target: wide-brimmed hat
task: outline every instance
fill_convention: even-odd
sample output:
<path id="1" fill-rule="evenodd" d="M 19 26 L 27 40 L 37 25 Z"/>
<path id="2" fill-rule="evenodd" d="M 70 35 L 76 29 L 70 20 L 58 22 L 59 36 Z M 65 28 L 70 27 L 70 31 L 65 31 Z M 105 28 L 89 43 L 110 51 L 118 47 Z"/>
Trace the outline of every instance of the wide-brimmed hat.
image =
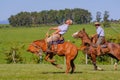
<path id="1" fill-rule="evenodd" d="M 95 25 L 101 24 L 99 22 L 95 22 Z"/>

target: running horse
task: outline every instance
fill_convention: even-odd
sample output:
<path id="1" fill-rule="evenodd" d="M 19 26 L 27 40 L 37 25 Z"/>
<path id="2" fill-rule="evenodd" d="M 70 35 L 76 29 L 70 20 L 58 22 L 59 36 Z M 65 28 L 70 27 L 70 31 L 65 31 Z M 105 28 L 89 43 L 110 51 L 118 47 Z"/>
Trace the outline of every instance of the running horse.
<path id="1" fill-rule="evenodd" d="M 52 45 L 52 48 L 50 52 L 48 53 L 47 51 L 46 53 L 47 47 L 46 39 L 40 39 L 42 40 L 37 40 L 32 42 L 29 46 L 27 51 L 28 51 L 32 53 L 37 54 L 39 56 L 43 55 L 42 54 L 41 51 L 45 53 L 46 54 L 45 59 L 46 61 L 50 62 L 50 63 L 58 68 L 63 68 L 54 62 L 56 61 L 52 58 L 56 55 L 63 56 L 65 56 L 66 62 L 66 69 L 65 73 L 69 73 L 70 68 L 71 69 L 71 73 L 73 73 L 75 69 L 74 59 L 75 59 L 78 53 L 78 50 L 76 46 L 70 42 L 68 41 L 63 42 L 65 43 L 54 45 Z"/>
<path id="2" fill-rule="evenodd" d="M 113 58 L 115 58 L 117 62 L 114 64 L 115 71 L 117 68 L 118 67 L 116 67 L 118 62 L 120 59 L 120 44 L 113 43 L 105 41 L 103 45 L 101 45 L 100 51 L 100 55 L 97 55 L 97 48 L 96 48 L 93 46 L 95 43 L 97 39 L 96 36 L 92 38 L 89 37 L 85 30 L 85 29 L 79 31 L 75 33 L 74 32 L 72 36 L 75 38 L 80 38 L 82 40 L 82 44 L 80 48 L 81 50 L 88 54 L 89 57 L 90 55 L 93 65 L 94 65 L 94 69 L 97 70 L 101 69 L 100 70 L 102 69 L 100 68 L 96 65 L 96 57 L 99 56 L 104 55 L 108 55 Z M 101 47 L 105 45 L 106 45 L 106 47 Z"/>

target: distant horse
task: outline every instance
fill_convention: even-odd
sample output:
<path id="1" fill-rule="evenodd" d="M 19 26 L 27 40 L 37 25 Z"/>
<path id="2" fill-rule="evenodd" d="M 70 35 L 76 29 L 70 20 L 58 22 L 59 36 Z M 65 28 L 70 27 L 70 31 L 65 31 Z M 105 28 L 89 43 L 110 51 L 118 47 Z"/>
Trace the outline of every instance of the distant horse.
<path id="1" fill-rule="evenodd" d="M 92 62 L 94 66 L 94 69 L 97 70 L 98 68 L 96 64 L 96 57 L 99 56 L 95 53 L 97 53 L 97 48 L 95 48 L 94 49 L 93 44 L 95 44 L 97 39 L 98 38 L 94 37 L 91 39 L 85 31 L 85 29 L 82 30 L 73 34 L 72 36 L 75 38 L 80 38 L 82 40 L 82 44 L 80 48 L 82 50 L 88 54 L 91 58 Z M 119 44 L 107 42 L 105 40 L 104 44 L 108 47 L 101 47 L 100 52 L 101 50 L 101 54 L 99 55 L 105 55 L 106 54 L 112 57 L 113 58 L 114 58 L 118 61 L 114 64 L 116 65 L 120 59 L 120 45 Z"/>
<path id="2" fill-rule="evenodd" d="M 74 62 L 73 62 L 76 57 L 78 53 L 78 51 L 77 47 L 73 44 L 69 42 L 65 41 L 64 43 L 55 45 L 52 45 L 52 48 L 50 53 L 46 52 L 47 49 L 47 44 L 45 39 L 41 39 L 43 40 L 38 40 L 34 41 L 29 45 L 28 50 L 30 52 L 37 54 L 39 56 L 43 55 L 42 54 L 41 52 L 42 50 L 45 54 L 46 53 L 45 60 L 49 62 L 53 65 L 57 67 L 57 68 L 61 68 L 59 65 L 54 63 L 55 61 L 53 58 L 53 56 L 57 55 L 56 54 L 60 56 L 65 56 L 66 62 L 66 68 L 67 66 L 65 74 L 66 73 L 68 73 L 71 68 L 71 73 L 73 73 L 75 69 L 75 65 Z"/>

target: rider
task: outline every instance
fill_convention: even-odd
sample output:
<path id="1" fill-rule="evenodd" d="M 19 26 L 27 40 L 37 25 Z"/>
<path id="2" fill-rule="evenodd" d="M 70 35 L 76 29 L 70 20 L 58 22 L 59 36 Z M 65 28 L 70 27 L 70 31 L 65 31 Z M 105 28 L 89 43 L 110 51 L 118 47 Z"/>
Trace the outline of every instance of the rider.
<path id="1" fill-rule="evenodd" d="M 47 40 L 47 52 L 50 52 L 51 48 L 52 41 L 56 41 L 61 40 L 63 33 L 64 35 L 67 31 L 70 24 L 71 25 L 72 24 L 72 20 L 71 19 L 67 19 L 69 20 L 66 20 L 64 24 L 59 26 L 50 28 L 49 30 L 55 30 L 49 38 L 47 38 L 46 42 Z"/>
<path id="2" fill-rule="evenodd" d="M 96 43 L 97 47 L 97 55 L 100 55 L 100 47 L 101 49 L 100 45 L 103 44 L 103 40 L 105 39 L 104 30 L 101 26 L 99 22 L 95 22 L 96 32 L 97 33 L 93 36 L 97 36 L 98 38 Z"/>

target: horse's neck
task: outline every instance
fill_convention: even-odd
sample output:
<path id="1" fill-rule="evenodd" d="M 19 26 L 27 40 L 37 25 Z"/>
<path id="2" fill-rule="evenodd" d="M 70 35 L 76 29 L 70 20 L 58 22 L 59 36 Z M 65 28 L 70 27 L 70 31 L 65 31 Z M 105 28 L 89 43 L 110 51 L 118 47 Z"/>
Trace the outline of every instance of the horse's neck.
<path id="1" fill-rule="evenodd" d="M 85 35 L 82 39 L 83 44 L 87 43 L 90 44 L 91 42 L 90 38 L 86 36 Z"/>
<path id="2" fill-rule="evenodd" d="M 44 39 L 42 40 L 37 41 L 37 45 L 44 51 L 46 50 L 46 45 L 47 47 L 46 41 Z"/>

